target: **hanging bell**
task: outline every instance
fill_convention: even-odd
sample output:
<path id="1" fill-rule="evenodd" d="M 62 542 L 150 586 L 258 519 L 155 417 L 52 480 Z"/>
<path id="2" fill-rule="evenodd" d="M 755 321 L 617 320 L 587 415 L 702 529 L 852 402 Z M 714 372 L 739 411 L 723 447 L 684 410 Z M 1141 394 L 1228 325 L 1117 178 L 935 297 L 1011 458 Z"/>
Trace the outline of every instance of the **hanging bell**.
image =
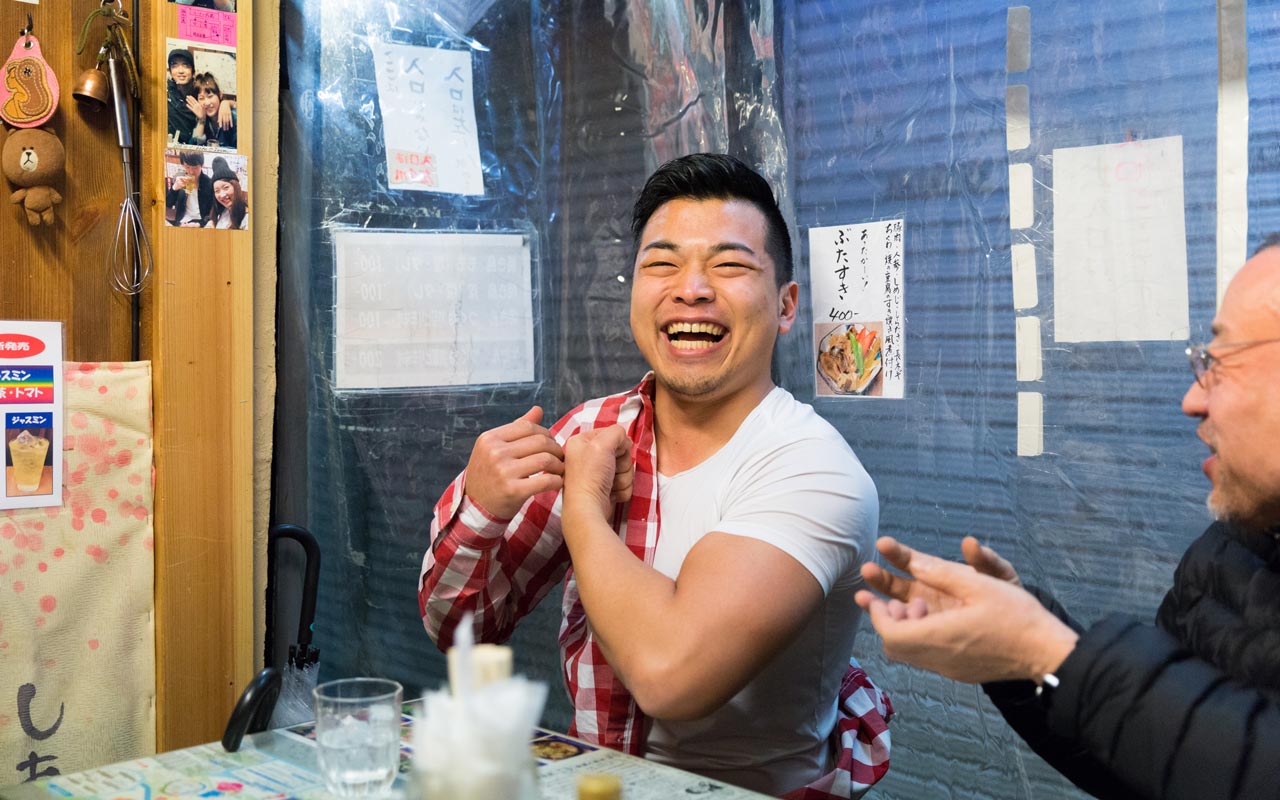
<path id="1" fill-rule="evenodd" d="M 111 98 L 111 93 L 108 76 L 100 69 L 95 67 L 84 70 L 76 80 L 72 93 L 75 99 L 87 109 L 95 112 L 106 107 Z"/>

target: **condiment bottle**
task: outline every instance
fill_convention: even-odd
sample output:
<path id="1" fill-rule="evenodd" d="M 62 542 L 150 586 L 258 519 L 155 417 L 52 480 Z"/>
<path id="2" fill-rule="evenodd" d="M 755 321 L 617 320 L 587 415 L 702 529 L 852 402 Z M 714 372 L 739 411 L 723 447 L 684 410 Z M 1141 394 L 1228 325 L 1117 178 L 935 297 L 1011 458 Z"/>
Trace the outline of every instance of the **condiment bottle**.
<path id="1" fill-rule="evenodd" d="M 577 800 L 622 800 L 622 783 L 616 774 L 587 774 L 580 777 L 577 784 Z"/>

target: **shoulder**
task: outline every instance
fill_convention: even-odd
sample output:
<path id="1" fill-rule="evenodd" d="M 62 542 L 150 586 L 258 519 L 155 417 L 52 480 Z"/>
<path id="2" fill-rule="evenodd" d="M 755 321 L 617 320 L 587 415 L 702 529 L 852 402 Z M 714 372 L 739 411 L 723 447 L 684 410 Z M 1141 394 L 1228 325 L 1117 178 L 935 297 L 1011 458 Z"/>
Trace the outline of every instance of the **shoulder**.
<path id="1" fill-rule="evenodd" d="M 759 456 L 786 455 L 815 465 L 824 465 L 870 481 L 869 477 L 852 449 L 841 433 L 808 404 L 800 402 L 784 389 L 777 387 L 765 399 L 747 421 L 749 448 Z"/>

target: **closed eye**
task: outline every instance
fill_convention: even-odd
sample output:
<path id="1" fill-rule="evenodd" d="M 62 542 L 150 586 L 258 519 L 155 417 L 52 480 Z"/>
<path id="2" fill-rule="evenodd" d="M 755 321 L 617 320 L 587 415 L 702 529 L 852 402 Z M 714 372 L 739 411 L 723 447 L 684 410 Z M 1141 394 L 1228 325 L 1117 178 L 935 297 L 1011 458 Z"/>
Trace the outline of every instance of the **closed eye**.
<path id="1" fill-rule="evenodd" d="M 664 275 L 669 274 L 679 269 L 675 264 L 665 261 L 649 261 L 641 263 L 640 269 L 645 271 Z"/>

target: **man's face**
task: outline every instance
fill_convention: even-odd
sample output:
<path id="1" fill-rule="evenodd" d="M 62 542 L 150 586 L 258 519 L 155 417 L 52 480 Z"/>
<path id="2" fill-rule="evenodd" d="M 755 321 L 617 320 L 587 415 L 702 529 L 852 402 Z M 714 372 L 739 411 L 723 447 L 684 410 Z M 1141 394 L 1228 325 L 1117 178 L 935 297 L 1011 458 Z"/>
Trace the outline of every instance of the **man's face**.
<path id="1" fill-rule="evenodd" d="M 221 99 L 218 93 L 210 87 L 205 86 L 198 89 L 197 98 L 206 116 L 216 116 L 218 111 Z"/>
<path id="2" fill-rule="evenodd" d="M 1280 342 L 1236 349 L 1233 344 L 1280 338 L 1280 247 L 1272 247 L 1251 258 L 1231 282 L 1215 319 L 1210 353 L 1220 360 L 1203 376 L 1204 387 L 1193 381 L 1183 400 L 1183 412 L 1201 420 L 1197 434 L 1211 449 L 1202 469 L 1213 485 L 1207 503 L 1217 519 L 1228 518 L 1252 526 L 1268 526 L 1280 522 L 1280 403 L 1275 399 L 1280 382 Z"/>
<path id="3" fill-rule="evenodd" d="M 675 199 L 659 207 L 644 227 L 634 269 L 630 319 L 633 337 L 656 376 L 660 388 L 682 399 L 724 401 L 744 391 L 766 392 L 771 385 L 770 370 L 773 344 L 778 334 L 788 332 L 795 319 L 797 289 L 794 281 L 779 289 L 775 277 L 775 266 L 765 250 L 767 221 L 753 204 L 741 201 Z"/>
<path id="4" fill-rule="evenodd" d="M 182 166 L 188 177 L 195 179 L 199 177 L 203 169 L 201 165 L 183 163 Z"/>
<path id="5" fill-rule="evenodd" d="M 184 86 L 189 83 L 193 75 L 193 70 L 192 66 L 180 60 L 171 64 L 169 70 L 170 76 L 177 85 Z"/>

